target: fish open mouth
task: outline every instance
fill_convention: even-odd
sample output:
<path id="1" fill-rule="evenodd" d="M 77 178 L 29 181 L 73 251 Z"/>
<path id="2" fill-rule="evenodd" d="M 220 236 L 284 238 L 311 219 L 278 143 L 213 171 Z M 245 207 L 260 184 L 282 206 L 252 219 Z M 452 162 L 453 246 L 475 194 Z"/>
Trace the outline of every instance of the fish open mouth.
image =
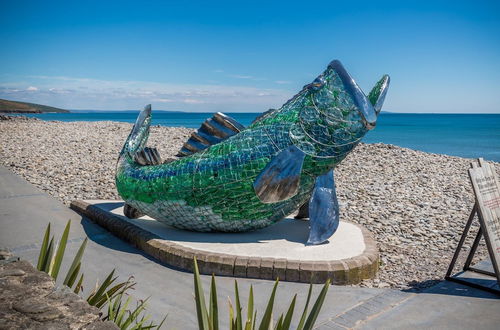
<path id="1" fill-rule="evenodd" d="M 346 90 L 351 96 L 361 115 L 364 125 L 369 131 L 375 127 L 377 119 L 377 113 L 372 105 L 361 89 L 356 83 L 343 66 L 340 61 L 334 60 L 329 64 L 329 68 L 333 69 L 339 76 Z"/>

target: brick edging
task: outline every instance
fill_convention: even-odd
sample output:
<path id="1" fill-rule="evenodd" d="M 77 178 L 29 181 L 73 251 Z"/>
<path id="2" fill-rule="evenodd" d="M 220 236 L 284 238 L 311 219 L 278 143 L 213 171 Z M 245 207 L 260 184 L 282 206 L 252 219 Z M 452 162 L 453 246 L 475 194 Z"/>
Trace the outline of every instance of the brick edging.
<path id="1" fill-rule="evenodd" d="M 193 270 L 193 257 L 197 258 L 198 265 L 201 273 L 229 276 L 268 279 L 274 279 L 278 278 L 283 281 L 314 283 L 324 283 L 327 279 L 331 279 L 332 283 L 341 285 L 356 284 L 365 279 L 373 278 L 379 268 L 379 252 L 375 241 L 369 231 L 360 225 L 355 224 L 362 232 L 365 244 L 365 249 L 362 254 L 351 258 L 331 261 L 305 261 L 276 258 L 238 256 L 192 249 L 171 241 L 166 240 L 129 222 L 125 221 L 115 214 L 103 210 L 82 200 L 71 201 L 70 208 L 86 216 L 118 237 L 132 244 L 161 262 L 189 271 Z"/>

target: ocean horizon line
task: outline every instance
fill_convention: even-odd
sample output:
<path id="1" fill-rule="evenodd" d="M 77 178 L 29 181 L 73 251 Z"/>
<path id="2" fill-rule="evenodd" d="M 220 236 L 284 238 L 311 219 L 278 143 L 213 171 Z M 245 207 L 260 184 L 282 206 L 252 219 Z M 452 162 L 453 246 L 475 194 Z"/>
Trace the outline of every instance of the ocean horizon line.
<path id="1" fill-rule="evenodd" d="M 370 131 L 362 141 L 369 143 L 384 143 L 427 152 L 470 158 L 482 157 L 487 160 L 500 162 L 500 114 L 430 113 L 399 113 L 383 111 L 378 120 L 376 128 Z M 133 123 L 137 120 L 138 110 L 121 111 L 82 110 L 64 113 L 22 114 L 31 117 L 38 117 L 38 119 L 74 122 L 83 121 L 109 121 Z M 158 110 L 153 112 L 152 125 L 175 127 L 184 127 L 196 129 L 208 118 L 212 117 L 214 112 L 198 112 L 166 111 Z M 260 113 L 254 112 L 225 112 L 246 127 L 250 125 Z"/>
<path id="2" fill-rule="evenodd" d="M 404 112 L 388 111 L 384 110 L 380 113 L 391 114 L 397 114 L 420 115 L 428 115 L 432 114 L 447 115 L 500 115 L 500 112 L 494 113 L 496 112 Z M 99 110 L 91 109 L 76 109 L 72 110 L 66 109 L 71 113 L 97 113 L 124 112 L 137 113 L 141 111 L 142 109 L 133 110 L 127 109 L 126 110 L 114 109 Z M 154 109 L 151 111 L 156 112 L 181 113 L 186 114 L 197 114 L 214 113 L 218 111 L 194 111 L 172 110 L 168 110 Z M 264 111 L 219 111 L 222 112 L 227 113 L 256 114 L 266 112 Z"/>

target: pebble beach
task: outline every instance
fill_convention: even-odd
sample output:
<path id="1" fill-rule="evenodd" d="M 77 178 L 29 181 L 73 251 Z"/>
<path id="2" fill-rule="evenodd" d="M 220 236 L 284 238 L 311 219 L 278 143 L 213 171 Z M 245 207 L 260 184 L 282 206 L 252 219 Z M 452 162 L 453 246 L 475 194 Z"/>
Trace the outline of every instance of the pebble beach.
<path id="1" fill-rule="evenodd" d="M 418 290 L 432 285 L 443 278 L 475 200 L 467 173 L 472 159 L 427 153 L 385 144 L 360 144 L 335 170 L 337 192 L 341 206 L 341 219 L 363 225 L 372 233 L 379 246 L 381 258 L 381 268 L 375 279 L 362 282 L 359 286 L 370 287 L 389 287 L 413 290 Z M 133 125 L 126 123 L 105 121 L 101 122 L 68 122 L 44 121 L 31 118 L 0 116 L 0 163 L 42 190 L 57 198 L 67 205 L 73 200 L 88 199 L 119 199 L 114 183 L 115 166 L 118 154 Z M 163 159 L 173 158 L 193 130 L 189 128 L 152 126 L 148 145 L 157 147 Z M 458 264 L 462 265 L 474 235 L 470 233 Z M 486 247 L 481 243 L 475 261 L 487 257 Z M 494 163 L 498 174 L 500 172 L 500 163 Z M 471 231 L 475 234 L 478 228 L 476 222 Z"/>

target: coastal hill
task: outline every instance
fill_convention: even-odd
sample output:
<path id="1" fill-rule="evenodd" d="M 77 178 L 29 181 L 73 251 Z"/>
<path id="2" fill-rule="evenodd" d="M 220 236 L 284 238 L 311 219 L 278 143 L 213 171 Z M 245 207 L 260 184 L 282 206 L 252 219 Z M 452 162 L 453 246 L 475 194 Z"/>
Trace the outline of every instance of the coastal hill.
<path id="1" fill-rule="evenodd" d="M 64 113 L 70 111 L 62 109 L 43 105 L 23 102 L 13 101 L 8 100 L 0 99 L 0 112 L 9 113 L 34 113 L 53 112 Z"/>

